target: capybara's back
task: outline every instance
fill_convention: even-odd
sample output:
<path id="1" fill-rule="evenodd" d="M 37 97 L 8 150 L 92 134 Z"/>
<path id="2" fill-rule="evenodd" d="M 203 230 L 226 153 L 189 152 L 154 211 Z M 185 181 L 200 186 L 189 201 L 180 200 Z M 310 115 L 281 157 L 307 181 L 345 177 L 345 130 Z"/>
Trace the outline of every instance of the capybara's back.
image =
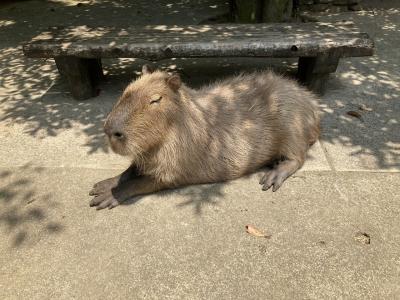
<path id="1" fill-rule="evenodd" d="M 280 171 L 271 171 L 271 179 L 264 180 L 272 184 L 276 181 L 282 181 L 296 170 L 303 164 L 306 152 L 311 144 L 317 140 L 319 132 L 319 117 L 316 98 L 313 94 L 301 87 L 294 81 L 278 76 L 271 72 L 257 72 L 247 75 L 241 75 L 224 80 L 202 88 L 198 91 L 182 88 L 180 99 L 184 99 L 186 115 L 184 127 L 175 132 L 177 140 L 183 141 L 185 151 L 181 156 L 179 166 L 185 166 L 184 178 L 191 183 L 199 182 L 211 182 L 232 179 L 254 171 L 272 162 L 278 163 L 275 169 Z"/>

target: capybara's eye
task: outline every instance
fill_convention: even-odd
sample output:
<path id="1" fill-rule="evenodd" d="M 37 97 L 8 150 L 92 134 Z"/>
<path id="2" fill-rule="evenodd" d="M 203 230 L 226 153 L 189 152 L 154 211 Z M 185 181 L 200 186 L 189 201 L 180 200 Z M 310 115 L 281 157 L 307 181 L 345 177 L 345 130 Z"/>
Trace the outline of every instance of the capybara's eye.
<path id="1" fill-rule="evenodd" d="M 154 94 L 151 98 L 150 100 L 150 104 L 158 103 L 162 98 L 162 96 L 158 94 Z"/>

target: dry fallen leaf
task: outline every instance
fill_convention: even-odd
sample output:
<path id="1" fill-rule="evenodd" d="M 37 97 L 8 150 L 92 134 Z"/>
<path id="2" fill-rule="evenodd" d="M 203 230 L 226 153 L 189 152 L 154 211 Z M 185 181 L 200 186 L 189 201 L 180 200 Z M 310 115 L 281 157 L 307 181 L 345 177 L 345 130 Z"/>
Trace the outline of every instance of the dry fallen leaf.
<path id="1" fill-rule="evenodd" d="M 354 237 L 355 240 L 363 244 L 370 244 L 370 235 L 364 232 L 357 232 Z"/>
<path id="2" fill-rule="evenodd" d="M 346 114 L 351 116 L 354 117 L 358 118 L 359 120 L 363 121 L 362 116 L 361 114 L 355 111 L 348 111 Z"/>
<path id="3" fill-rule="evenodd" d="M 27 200 L 27 204 L 29 204 L 33 203 L 36 199 L 34 197 L 32 200 L 31 198 L 28 202 Z"/>
<path id="4" fill-rule="evenodd" d="M 247 233 L 249 233 L 249 234 L 257 237 L 270 238 L 271 236 L 272 235 L 268 235 L 263 233 L 259 230 L 251 225 L 245 225 Z"/>

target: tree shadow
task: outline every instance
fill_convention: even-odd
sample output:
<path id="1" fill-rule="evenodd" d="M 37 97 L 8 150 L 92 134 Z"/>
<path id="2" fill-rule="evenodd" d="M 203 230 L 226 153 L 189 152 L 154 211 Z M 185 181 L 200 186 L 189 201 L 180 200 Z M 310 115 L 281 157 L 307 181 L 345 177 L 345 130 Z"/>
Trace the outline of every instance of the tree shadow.
<path id="1" fill-rule="evenodd" d="M 222 14 L 229 10 L 229 6 L 225 0 L 215 0 L 181 1 L 177 2 L 165 0 L 157 0 L 150 2 L 146 0 L 129 1 L 125 0 L 79 1 L 31 1 L 11 1 L 0 4 L 0 36 L 2 40 L 2 46 L 16 45 L 18 43 L 27 42 L 33 37 L 53 26 L 77 26 L 88 25 L 94 27 L 102 27 L 115 26 L 123 28 L 129 26 L 148 24 L 164 24 L 168 25 L 181 24 L 196 24 L 205 19 Z"/>
<path id="2" fill-rule="evenodd" d="M 194 215 L 201 215 L 203 207 L 212 206 L 218 206 L 219 201 L 222 201 L 224 195 L 223 188 L 223 183 L 216 183 L 214 184 L 205 185 L 197 186 L 192 186 L 182 189 L 176 191 L 177 194 L 185 197 L 188 199 L 184 201 L 177 205 L 178 208 L 183 208 L 187 206 L 192 206 L 194 211 Z"/>
<path id="3" fill-rule="evenodd" d="M 6 234 L 10 235 L 10 243 L 11 247 L 18 247 L 27 245 L 35 240 L 30 236 L 44 231 L 47 235 L 58 234 L 64 230 L 64 226 L 48 214 L 48 210 L 54 209 L 58 203 L 51 201 L 51 194 L 47 193 L 38 193 L 35 187 L 35 180 L 30 176 L 24 173 L 40 174 L 44 169 L 27 164 L 16 171 L 12 170 L 4 170 L 0 172 L 0 227 Z"/>
<path id="4" fill-rule="evenodd" d="M 94 27 L 109 26 L 123 27 L 144 24 L 168 24 L 183 23 L 190 24 L 195 23 L 200 19 L 225 11 L 227 6 L 224 1 L 208 0 L 203 0 L 195 5 L 189 1 L 174 3 L 160 0 L 150 3 L 144 0 L 140 1 L 106 0 L 108 1 L 82 1 L 78 3 L 67 1 L 44 2 L 32 1 L 9 1 L 0 5 L 0 38 L 2 42 L 0 46 L 0 104 L 2 108 L 0 116 L 0 122 L 12 128 L 13 124 L 24 124 L 24 133 L 40 139 L 52 136 L 56 136 L 78 124 L 84 127 L 83 134 L 87 136 L 86 143 L 82 145 L 88 149 L 88 155 L 99 151 L 108 152 L 102 129 L 103 122 L 113 103 L 126 85 L 135 77 L 135 73 L 129 74 L 124 74 L 124 68 L 131 65 L 124 59 L 117 59 L 106 61 L 105 66 L 110 69 L 109 84 L 105 83 L 99 89 L 100 97 L 79 103 L 72 99 L 64 82 L 60 79 L 56 68 L 53 59 L 28 59 L 23 56 L 21 44 L 28 42 L 35 36 L 56 26 L 78 26 L 89 25 Z M 117 68 L 118 72 L 112 73 Z"/>
<path id="5" fill-rule="evenodd" d="M 398 100 L 400 96 L 400 53 L 396 49 L 400 42 L 399 34 L 400 11 L 391 9 L 387 10 L 362 11 L 357 13 L 335 14 L 325 14 L 324 18 L 328 21 L 335 21 L 346 16 L 352 16 L 362 30 L 368 31 L 375 43 L 376 51 L 374 56 L 363 58 L 354 58 L 342 59 L 337 71 L 328 83 L 328 90 L 321 104 L 324 115 L 322 122 L 322 141 L 333 145 L 337 144 L 349 149 L 348 156 L 358 159 L 360 167 L 368 169 L 400 170 L 400 129 L 399 120 L 400 104 Z M 362 118 L 357 118 L 348 114 L 349 110 L 357 112 Z"/>
<path id="6" fill-rule="evenodd" d="M 190 4 L 177 7 L 177 4 L 164 1 L 153 3 L 146 1 L 131 2 L 125 1 L 97 1 L 90 4 L 69 6 L 54 2 L 29 11 L 19 5 L 7 7 L 7 11 L 1 10 L 0 35 L 3 41 L 1 47 L 0 73 L 1 79 L 0 89 L 2 113 L 0 121 L 8 127 L 16 123 L 24 124 L 24 133 L 39 138 L 55 136 L 77 124 L 82 125 L 82 133 L 87 137 L 88 143 L 81 146 L 87 147 L 89 154 L 99 151 L 107 152 L 102 131 L 102 125 L 106 115 L 126 84 L 138 74 L 140 60 L 120 59 L 104 60 L 105 69 L 109 72 L 108 81 L 100 86 L 100 95 L 96 98 L 83 102 L 77 102 L 71 98 L 64 83 L 59 79 L 53 60 L 35 60 L 24 58 L 19 43 L 28 41 L 34 36 L 54 25 L 122 26 L 144 24 L 193 24 L 194 13 L 199 12 Z M 372 157 L 378 168 L 399 168 L 400 160 L 399 100 L 399 52 L 392 51 L 400 43 L 398 35 L 399 25 L 392 18 L 398 18 L 399 11 L 383 11 L 381 18 L 377 19 L 375 13 L 359 12 L 358 24 L 367 32 L 371 34 L 377 47 L 375 56 L 367 58 L 342 59 L 338 70 L 328 83 L 328 92 L 321 100 L 323 132 L 322 142 L 356 148 L 349 154 L 357 157 L 365 155 Z M 209 64 L 199 59 L 173 59 L 159 63 L 164 69 L 181 71 L 184 79 L 190 86 L 198 87 L 235 72 L 264 68 L 269 64 L 268 60 L 234 59 L 212 59 Z M 197 214 L 201 211 L 201 202 L 214 203 L 221 193 L 216 184 L 205 188 L 189 188 L 184 192 L 192 199 L 181 205 L 193 205 Z M 291 74 L 296 66 L 292 60 L 287 60 L 286 66 L 281 67 L 283 72 Z M 364 122 L 345 114 L 350 110 L 357 110 L 362 115 Z M 13 198 L 14 189 L 10 187 L 2 190 L 5 199 Z M 171 18 L 172 15 L 180 16 L 190 10 L 193 17 Z M 154 9 L 160 2 L 169 12 Z M 36 10 L 45 8 L 45 14 L 35 13 Z M 10 214 L 9 222 L 13 224 L 15 218 Z M 237 117 L 233 117 L 233 122 L 243 122 Z M 25 240 L 24 232 L 17 240 Z M 364 105 L 372 110 L 359 109 Z M 228 107 L 234 115 L 235 107 Z M 214 6 L 213 1 L 203 2 Z M 349 19 L 356 13 L 348 13 Z"/>
<path id="7" fill-rule="evenodd" d="M 204 207 L 214 206 L 218 206 L 219 202 L 224 200 L 223 183 L 214 183 L 216 184 L 211 184 L 195 185 L 166 190 L 161 191 L 155 194 L 161 202 L 167 195 L 176 195 L 183 196 L 185 200 L 176 206 L 179 208 L 183 208 L 187 206 L 193 206 L 194 214 L 197 216 L 201 215 Z M 147 196 L 145 195 L 141 195 L 139 196 L 133 197 L 123 202 L 122 201 L 122 205 L 132 205 L 142 200 Z"/>

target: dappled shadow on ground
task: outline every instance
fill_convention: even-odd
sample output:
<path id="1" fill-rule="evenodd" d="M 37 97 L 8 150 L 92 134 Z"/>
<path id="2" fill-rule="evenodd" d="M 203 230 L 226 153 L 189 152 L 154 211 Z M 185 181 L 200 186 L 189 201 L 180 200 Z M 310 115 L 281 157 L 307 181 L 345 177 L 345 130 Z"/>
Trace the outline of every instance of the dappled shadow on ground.
<path id="1" fill-rule="evenodd" d="M 101 125 L 105 114 L 106 104 L 105 107 L 96 106 L 89 102 L 81 102 L 79 103 L 71 98 L 68 93 L 63 93 L 64 87 L 61 81 L 57 79 L 57 75 L 54 70 L 53 61 L 48 61 L 41 64 L 26 60 L 16 53 L 14 49 L 10 49 L 7 51 L 3 51 L 0 55 L 2 59 L 0 63 L 1 68 L 0 73 L 2 80 L 0 104 L 1 108 L 0 121 L 6 126 L 12 127 L 18 124 L 22 125 L 25 133 L 40 139 L 44 139 L 48 137 L 56 136 L 65 130 L 71 129 L 78 124 L 82 125 L 84 133 L 90 138 L 90 144 L 96 143 L 96 146 L 89 145 L 91 151 L 95 151 L 99 137 L 101 134 Z M 104 141 L 100 141 L 99 145 L 104 145 Z"/>
<path id="2" fill-rule="evenodd" d="M 89 154 L 99 151 L 107 151 L 102 128 L 103 122 L 106 115 L 126 84 L 134 77 L 134 73 L 124 76 L 125 68 L 130 65 L 123 59 L 105 63 L 106 67 L 117 69 L 116 74 L 111 71 L 109 84 L 105 83 L 99 88 L 100 97 L 84 102 L 78 103 L 71 98 L 63 81 L 59 80 L 58 73 L 53 60 L 35 59 L 28 59 L 23 56 L 21 44 L 29 41 L 33 37 L 53 26 L 78 26 L 82 25 L 97 26 L 118 26 L 123 27 L 141 24 L 193 24 L 213 14 L 217 14 L 226 11 L 227 5 L 225 1 L 209 0 L 197 1 L 196 5 L 188 1 L 173 2 L 160 0 L 150 3 L 146 1 L 125 1 L 119 0 L 111 1 L 59 1 L 46 2 L 40 1 L 9 2 L 0 6 L 0 123 L 11 128 L 17 124 L 23 125 L 24 133 L 40 139 L 56 136 L 65 131 L 75 127 L 81 129 L 83 134 L 87 136 L 87 142 L 81 146 L 86 147 Z"/>
<path id="3" fill-rule="evenodd" d="M 185 196 L 188 199 L 179 204 L 178 207 L 181 208 L 188 206 L 192 206 L 194 211 L 194 215 L 201 215 L 203 206 L 218 206 L 218 202 L 222 200 L 224 195 L 223 188 L 223 184 L 212 184 L 204 186 L 193 186 L 183 189 L 175 191 L 179 195 Z"/>
<path id="4" fill-rule="evenodd" d="M 124 0 L 98 0 L 84 1 L 64 0 L 42 1 L 17 1 L 0 6 L 0 37 L 7 37 L 2 40 L 2 44 L 14 44 L 18 42 L 29 41 L 32 37 L 53 26 L 75 26 L 86 25 L 95 27 L 102 26 L 116 26 L 123 27 L 147 24 L 196 24 L 211 16 L 225 13 L 228 9 L 228 4 L 223 0 L 174 1 L 162 0 L 149 1 L 145 0 L 128 1 Z"/>
<path id="5" fill-rule="evenodd" d="M 105 68 L 109 73 L 108 82 L 102 83 L 99 97 L 83 102 L 77 102 L 71 98 L 64 83 L 59 78 L 53 61 L 27 59 L 22 56 L 22 48 L 16 46 L 51 26 L 58 25 L 87 25 L 96 26 L 128 24 L 176 24 L 177 19 L 159 17 L 163 11 L 157 13 L 153 10 L 146 8 L 148 1 L 131 3 L 120 1 L 91 1 L 94 4 L 70 5 L 60 1 L 45 6 L 45 15 L 24 9 L 21 5 L 7 7 L 1 14 L 0 26 L 2 38 L 0 68 L 1 83 L 0 87 L 1 123 L 6 126 L 23 125 L 25 134 L 40 138 L 59 135 L 62 131 L 77 127 L 82 128 L 82 133 L 88 137 L 88 143 L 80 146 L 87 147 L 88 155 L 97 151 L 106 151 L 102 129 L 104 118 L 126 84 L 138 74 L 139 66 L 142 62 L 127 59 L 113 60 L 104 60 Z M 354 148 L 350 154 L 363 160 L 365 154 L 373 160 L 373 168 L 399 168 L 400 161 L 399 96 L 400 92 L 399 53 L 399 10 L 390 10 L 377 12 L 359 12 L 357 22 L 362 22 L 362 28 L 372 36 L 375 41 L 377 55 L 369 58 L 358 58 L 342 60 L 336 76 L 332 77 L 328 85 L 328 91 L 321 104 L 324 113 L 322 141 Z M 264 68 L 266 64 L 251 65 L 250 60 L 221 60 L 207 65 L 200 60 L 182 60 L 163 61 L 158 64 L 170 70 L 178 70 L 188 84 L 196 87 L 235 72 L 246 69 Z M 182 190 L 196 195 L 182 205 L 193 205 L 196 213 L 200 212 L 202 203 L 214 203 L 221 193 L 218 185 L 211 185 L 208 192 L 195 187 Z M 13 184 L 1 189 L 5 199 L 13 198 L 16 192 Z M 178 15 L 177 3 L 165 3 L 170 12 L 169 16 Z M 2 213 L 2 223 L 11 228 L 15 217 L 5 217 Z M 349 111 L 357 111 L 363 119 L 345 114 Z M 283 71 L 293 70 L 293 62 L 289 61 Z M 127 6 L 131 9 L 136 9 L 135 14 L 128 14 Z M 21 233 L 17 240 L 23 240 L 27 233 Z M 117 12 L 111 11 L 115 18 L 109 18 L 111 6 Z M 183 23 L 189 23 L 189 19 L 182 19 Z M 30 213 L 39 217 L 40 213 Z"/>
<path id="6" fill-rule="evenodd" d="M 345 14 L 356 16 L 361 28 L 368 32 L 375 42 L 376 52 L 374 56 L 366 58 L 355 58 L 342 60 L 335 76 L 329 83 L 328 92 L 321 103 L 324 111 L 322 141 L 342 145 L 352 150 L 347 154 L 358 159 L 361 167 L 372 169 L 378 168 L 385 169 L 400 170 L 400 104 L 399 100 L 400 94 L 400 53 L 396 50 L 400 42 L 400 10 L 378 10 L 369 12 L 363 11 L 353 14 Z M 339 14 L 324 17 L 334 20 L 345 17 Z M 349 110 L 359 113 L 360 118 L 348 115 Z"/>
<path id="7" fill-rule="evenodd" d="M 177 208 L 193 207 L 193 214 L 197 216 L 202 215 L 204 207 L 218 207 L 220 201 L 224 201 L 224 184 L 220 183 L 216 184 L 200 185 L 196 185 L 174 189 L 162 191 L 156 194 L 160 201 L 165 201 L 165 197 L 176 195 L 183 196 L 185 200 L 178 204 Z M 122 202 L 122 205 L 131 205 L 143 200 L 144 200 L 145 196 L 136 196 L 126 201 Z"/>
<path id="8" fill-rule="evenodd" d="M 11 247 L 18 247 L 33 243 L 37 240 L 37 234 L 48 235 L 57 234 L 64 230 L 63 226 L 59 221 L 55 221 L 53 217 L 49 216 L 49 211 L 57 207 L 57 202 L 52 201 L 50 193 L 38 193 L 35 184 L 35 177 L 40 175 L 43 169 L 39 167 L 34 167 L 30 165 L 25 165 L 17 170 L 13 169 L 0 171 L 0 229 L 6 237 L 8 234 Z"/>

